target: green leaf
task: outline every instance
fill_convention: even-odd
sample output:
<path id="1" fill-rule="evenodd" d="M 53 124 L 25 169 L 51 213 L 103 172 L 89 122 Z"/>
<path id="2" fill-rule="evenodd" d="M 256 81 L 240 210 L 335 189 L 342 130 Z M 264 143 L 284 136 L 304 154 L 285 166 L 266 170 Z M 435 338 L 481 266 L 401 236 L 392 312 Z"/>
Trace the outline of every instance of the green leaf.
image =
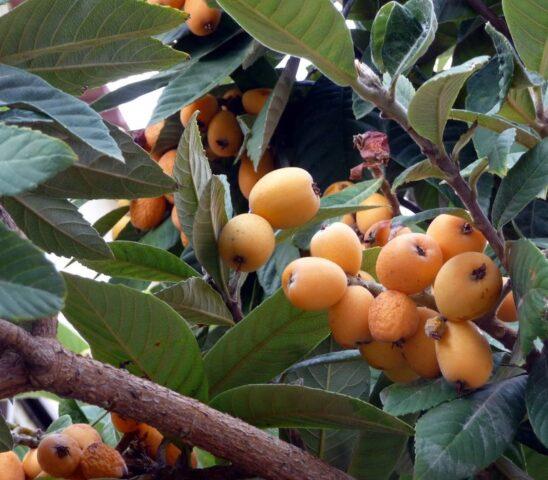
<path id="1" fill-rule="evenodd" d="M 57 327 L 57 340 L 66 348 L 77 354 L 81 354 L 86 351 L 89 350 L 89 346 L 85 340 L 75 331 L 64 324 L 60 322 Z"/>
<path id="2" fill-rule="evenodd" d="M 509 0 L 502 0 L 503 12 L 517 50 L 528 69 L 539 72 L 544 79 L 548 79 L 548 13 L 545 5 L 542 0 L 523 0 L 518 2 Z"/>
<path id="3" fill-rule="evenodd" d="M 421 379 L 408 384 L 395 383 L 382 390 L 381 395 L 384 410 L 393 415 L 400 416 L 418 412 L 429 409 L 447 401 L 457 398 L 458 394 L 457 390 L 454 385 L 447 382 L 442 378 L 434 380 Z"/>
<path id="4" fill-rule="evenodd" d="M 416 454 L 415 471 L 415 478 L 433 480 L 452 478 L 466 478 L 495 461 L 505 450 L 513 439 L 525 412 L 524 395 L 526 376 L 522 375 L 491 385 L 464 398 L 445 403 L 429 411 L 419 419 L 416 425 L 415 450 Z"/>
<path id="5" fill-rule="evenodd" d="M 351 36 L 344 19 L 330 0 L 302 0 L 298 2 L 291 0 L 218 0 L 219 5 L 256 39 L 271 49 L 310 60 L 322 73 L 339 85 L 349 85 L 355 80 L 355 74 L 353 64 L 354 56 Z"/>
<path id="6" fill-rule="evenodd" d="M 155 293 L 156 297 L 167 303 L 187 321 L 192 324 L 207 325 L 212 325 L 233 326 L 234 322 L 231 313 L 219 293 L 201 278 L 191 278 Z"/>
<path id="7" fill-rule="evenodd" d="M 470 215 L 467 211 L 461 208 L 453 207 L 445 207 L 443 208 L 439 208 L 427 210 L 410 216 L 402 215 L 393 218 L 392 223 L 393 226 L 398 225 L 410 225 L 417 224 L 436 217 L 442 214 L 448 214 L 460 217 L 470 222 L 472 222 Z"/>
<path id="8" fill-rule="evenodd" d="M 3 417 L 0 414 L 0 453 L 5 452 L 11 451 L 14 447 L 13 436 L 12 438 L 11 432 Z"/>
<path id="9" fill-rule="evenodd" d="M 69 426 L 73 424 L 71 417 L 68 415 L 63 415 L 58 418 L 52 422 L 49 426 L 46 431 L 46 433 L 59 433 L 63 430 Z"/>
<path id="10" fill-rule="evenodd" d="M 141 243 L 129 241 L 115 241 L 108 244 L 115 258 L 106 260 L 78 260 L 82 264 L 95 271 L 109 276 L 149 281 L 176 282 L 200 275 L 196 271 L 177 256 L 163 249 Z"/>
<path id="11" fill-rule="evenodd" d="M 463 64 L 444 71 L 436 75 L 423 84 L 417 91 L 410 103 L 408 113 L 410 125 L 419 133 L 439 146 L 443 146 L 443 134 L 452 107 L 461 89 L 468 78 L 486 63 L 488 57 L 476 57 Z"/>
<path id="12" fill-rule="evenodd" d="M 94 228 L 81 215 L 76 206 L 67 200 L 51 198 L 31 193 L 27 193 L 14 197 L 7 197 L 3 199 L 3 204 L 18 225 L 33 242 L 47 252 L 52 252 L 60 256 L 90 259 L 100 259 L 111 258 L 112 254 L 107 244 Z"/>
<path id="13" fill-rule="evenodd" d="M 294 308 L 286 299 L 284 293 L 280 290 L 251 312 L 241 321 L 227 332 L 204 357 L 205 367 L 210 386 L 210 395 L 214 396 L 228 389 L 251 383 L 257 383 L 269 381 L 302 358 L 329 334 L 325 312 L 307 312 Z"/>
<path id="14" fill-rule="evenodd" d="M 395 178 L 392 184 L 392 192 L 395 192 L 397 188 L 404 184 L 429 178 L 445 179 L 445 174 L 441 169 L 431 163 L 430 160 L 426 159 L 419 162 L 407 168 Z"/>
<path id="15" fill-rule="evenodd" d="M 59 404 L 58 411 L 59 418 L 68 415 L 73 423 L 88 423 L 88 419 L 77 401 L 72 399 L 62 399 Z"/>
<path id="16" fill-rule="evenodd" d="M 377 259 L 381 251 L 382 247 L 372 247 L 370 248 L 366 248 L 362 253 L 362 259 L 361 270 L 362 270 L 370 274 L 377 280 L 376 269 L 376 265 Z"/>
<path id="17" fill-rule="evenodd" d="M 77 158 L 73 151 L 63 142 L 33 130 L 0 124 L 0 195 L 15 195 L 34 188 L 39 184 L 63 170 L 75 162 Z"/>
<path id="18" fill-rule="evenodd" d="M 371 29 L 371 48 L 373 60 L 381 72 L 389 72 L 395 79 L 402 74 L 406 74 L 426 51 L 434 39 L 437 26 L 437 21 L 433 6 L 432 0 L 409 0 L 404 5 L 394 2 L 390 2 L 381 7 L 376 16 Z"/>
<path id="19" fill-rule="evenodd" d="M 288 242 L 283 242 L 276 245 L 274 252 L 266 264 L 257 271 L 257 277 L 265 296 L 272 296 L 281 286 L 281 276 L 286 266 L 292 261 L 300 257 L 300 253 L 297 247 Z"/>
<path id="20" fill-rule="evenodd" d="M 489 171 L 497 175 L 502 178 L 508 173 L 508 157 L 516 137 L 516 129 L 512 128 L 504 131 L 498 134 L 480 127 L 476 132 L 474 138 L 474 144 L 479 157 L 487 157 L 488 161 Z"/>
<path id="21" fill-rule="evenodd" d="M 299 386 L 278 384 L 276 385 L 247 385 L 226 391 L 215 397 L 211 403 L 212 407 L 237 417 L 260 428 L 280 427 L 293 428 L 340 428 L 412 434 L 413 429 L 404 422 L 359 399 L 319 389 Z"/>
<path id="22" fill-rule="evenodd" d="M 290 373 L 303 368 L 308 368 L 322 365 L 343 363 L 354 362 L 362 359 L 361 355 L 358 349 L 354 349 L 352 350 L 337 350 L 311 357 L 301 361 L 291 366 L 284 374 Z M 364 361 L 360 363 L 366 365 Z M 368 373 L 368 368 L 364 371 Z M 357 394 L 352 396 L 358 396 Z"/>
<path id="23" fill-rule="evenodd" d="M 100 218 L 93 224 L 93 228 L 102 236 L 109 232 L 129 211 L 129 206 L 121 206 L 107 213 Z"/>
<path id="24" fill-rule="evenodd" d="M 548 417 L 546 414 L 546 407 L 548 400 L 548 356 L 545 351 L 536 361 L 532 369 L 528 379 L 525 397 L 528 415 L 535 434 L 548 449 Z"/>
<path id="25" fill-rule="evenodd" d="M 110 136 L 107 128 L 99 115 L 85 103 L 72 96 L 55 89 L 42 79 L 25 71 L 6 65 L 0 65 L 0 101 L 8 106 L 21 107 L 29 107 L 47 115 L 57 122 L 68 131 L 86 143 L 95 150 L 123 162 L 122 152 L 116 143 Z"/>
<path id="26" fill-rule="evenodd" d="M 548 139 L 545 139 L 535 147 L 523 154 L 514 167 L 510 169 L 507 175 L 502 181 L 493 204 L 492 215 L 492 220 L 495 227 L 500 228 L 510 221 L 545 189 L 548 184 L 548 162 L 545 161 L 548 156 Z"/>
<path id="27" fill-rule="evenodd" d="M 64 305 L 65 288 L 63 280 L 51 262 L 45 258 L 42 252 L 28 241 L 22 239 L 15 233 L 6 229 L 4 225 L 0 222 L 0 318 L 16 321 L 33 319 L 55 315 Z"/>
<path id="28" fill-rule="evenodd" d="M 184 320 L 169 306 L 152 295 L 140 292 L 124 286 L 98 282 L 72 275 L 64 274 L 68 289 L 66 304 L 63 313 L 89 343 L 95 359 L 112 364 L 117 367 L 125 366 L 130 372 L 138 376 L 145 377 L 176 392 L 204 400 L 207 395 L 207 383 L 204 373 L 200 351 L 194 336 Z"/>
<path id="29" fill-rule="evenodd" d="M 201 134 L 196 120 L 198 113 L 196 112 L 191 118 L 189 123 L 183 134 L 178 147 L 173 171 L 174 177 L 179 186 L 174 195 L 174 201 L 182 228 L 191 242 L 193 241 L 192 234 L 194 221 L 200 198 L 212 175 L 208 160 L 202 145 Z"/>

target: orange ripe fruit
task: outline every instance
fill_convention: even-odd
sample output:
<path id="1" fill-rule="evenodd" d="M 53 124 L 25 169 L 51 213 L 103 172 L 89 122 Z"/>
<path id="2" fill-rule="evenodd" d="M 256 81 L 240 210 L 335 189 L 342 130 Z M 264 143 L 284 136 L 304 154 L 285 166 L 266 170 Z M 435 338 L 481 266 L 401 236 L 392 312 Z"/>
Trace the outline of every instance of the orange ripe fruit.
<path id="1" fill-rule="evenodd" d="M 416 333 L 410 337 L 406 339 L 402 347 L 402 352 L 410 368 L 419 375 L 424 378 L 437 378 L 440 374 L 440 369 L 436 358 L 435 343 L 433 339 L 426 335 L 424 327 L 427 319 L 435 317 L 439 315 L 436 311 L 423 307 L 418 307 L 419 323 Z"/>
<path id="2" fill-rule="evenodd" d="M 435 342 L 437 359 L 442 373 L 446 380 L 452 382 L 459 382 L 470 388 L 479 388 L 487 382 L 492 373 L 493 365 L 491 350 L 488 342 L 474 323 L 467 321 L 462 322 L 446 322 L 446 328 L 441 339 Z"/>
<path id="3" fill-rule="evenodd" d="M 173 223 L 176 229 L 180 232 L 183 232 L 182 228 L 177 211 L 175 205 L 172 209 L 171 216 L 172 223 Z"/>
<path id="4" fill-rule="evenodd" d="M 391 370 L 405 367 L 406 363 L 400 349 L 391 343 L 373 341 L 369 343 L 359 345 L 359 348 L 361 355 L 371 367 L 381 370 Z"/>
<path id="5" fill-rule="evenodd" d="M 221 19 L 221 10 L 213 8 L 210 8 L 205 0 L 186 0 L 185 5 L 185 10 L 190 16 L 186 22 L 189 29 L 192 33 L 198 36 L 206 36 L 211 34 L 215 31 L 219 24 Z"/>
<path id="6" fill-rule="evenodd" d="M 514 298 L 513 293 L 511 290 L 504 298 L 498 308 L 496 314 L 497 318 L 504 322 L 515 322 L 518 320 L 516 304 Z M 504 286 L 508 280 L 507 277 L 503 279 Z"/>
<path id="7" fill-rule="evenodd" d="M 333 337 L 338 344 L 345 348 L 354 348 L 359 344 L 372 341 L 368 326 L 369 307 L 374 298 L 370 292 L 365 288 L 361 286 L 348 286 L 341 300 L 328 309 L 328 318 Z"/>
<path id="8" fill-rule="evenodd" d="M 139 438 L 143 441 L 146 446 L 147 453 L 153 458 L 156 458 L 158 450 L 164 438 L 162 434 L 155 428 L 149 425 L 145 424 L 140 424 L 138 430 Z"/>
<path id="9" fill-rule="evenodd" d="M 244 109 L 248 114 L 255 115 L 259 114 L 271 93 L 273 89 L 265 88 L 257 88 L 245 92 L 242 97 L 242 102 Z"/>
<path id="10" fill-rule="evenodd" d="M 235 115 L 227 110 L 222 110 L 214 116 L 209 125 L 207 136 L 209 147 L 214 154 L 220 157 L 229 157 L 234 156 L 238 153 L 243 141 L 243 135 Z"/>
<path id="11" fill-rule="evenodd" d="M 317 232 L 313 236 L 310 243 L 310 252 L 313 257 L 318 257 L 325 258 L 332 261 L 338 265 L 349 275 L 356 275 L 360 269 L 362 261 L 362 250 L 360 240 L 352 228 L 341 222 L 336 222 L 323 227 Z"/>
<path id="12" fill-rule="evenodd" d="M 154 149 L 161 132 L 165 125 L 165 120 L 160 121 L 160 122 L 150 125 L 145 128 L 144 134 L 149 151 Z"/>
<path id="13" fill-rule="evenodd" d="M 356 222 L 359 230 L 364 233 L 374 224 L 380 221 L 391 219 L 393 215 L 392 209 L 389 201 L 382 194 L 375 193 L 362 202 L 361 205 L 368 206 L 378 206 L 378 208 L 373 208 L 365 210 L 359 211 L 356 214 Z"/>
<path id="14" fill-rule="evenodd" d="M 419 323 L 419 315 L 415 303 L 405 294 L 395 291 L 388 290 L 383 292 L 375 298 L 371 304 L 369 311 L 369 329 L 374 340 L 385 342 L 399 342 L 414 335 L 417 330 Z"/>
<path id="15" fill-rule="evenodd" d="M 218 246 L 219 254 L 226 264 L 230 266 L 234 270 L 246 272 L 255 271 L 267 262 L 274 250 L 275 246 L 275 238 L 273 230 L 270 224 L 263 218 L 257 215 L 248 213 L 238 215 L 227 222 L 223 228 L 219 237 Z"/>
<path id="16" fill-rule="evenodd" d="M 130 204 L 130 219 L 133 226 L 138 229 L 143 230 L 147 230 L 157 227 L 162 221 L 167 207 L 165 198 L 163 197 L 151 198 L 142 198 L 132 200 Z"/>
<path id="17" fill-rule="evenodd" d="M 274 170 L 274 160 L 269 150 L 266 150 L 261 159 L 255 171 L 253 163 L 246 153 L 242 154 L 238 175 L 238 184 L 243 196 L 248 199 L 251 191 L 259 179 L 263 177 L 268 173 Z"/>
<path id="18" fill-rule="evenodd" d="M 83 452 L 81 462 L 81 469 L 85 479 L 111 478 L 122 478 L 127 472 L 127 468 L 124 460 L 120 453 L 115 449 L 103 443 L 94 443 Z"/>
<path id="19" fill-rule="evenodd" d="M 370 274 L 367 272 L 363 270 L 359 270 L 357 276 L 363 280 L 366 281 L 376 282 L 375 278 Z"/>
<path id="20" fill-rule="evenodd" d="M 497 266 L 488 256 L 478 252 L 467 252 L 458 255 L 447 261 L 439 271 L 434 284 L 434 296 L 439 312 L 449 320 L 454 321 L 473 320 L 489 312 L 495 305 L 499 297 L 502 286 L 502 276 Z"/>
<path id="21" fill-rule="evenodd" d="M 178 9 L 184 8 L 183 7 L 185 3 L 185 0 L 146 0 L 151 4 L 167 6 Z"/>
<path id="22" fill-rule="evenodd" d="M 383 371 L 384 373 L 392 382 L 397 383 L 409 383 L 419 378 L 419 375 L 414 371 L 407 365 L 397 368 Z"/>
<path id="23" fill-rule="evenodd" d="M 177 154 L 177 150 L 170 150 L 160 157 L 158 162 L 164 173 L 165 174 L 173 178 L 173 173 L 174 165 Z M 164 194 L 165 198 L 172 204 L 174 200 L 173 194 Z"/>
<path id="24" fill-rule="evenodd" d="M 335 263 L 322 258 L 310 257 L 295 259 L 285 269 L 282 274 L 282 288 L 289 301 L 296 307 L 304 310 L 315 311 L 327 309 L 342 299 L 347 287 L 347 279 L 343 270 Z"/>
<path id="25" fill-rule="evenodd" d="M 25 480 L 25 472 L 22 464 L 17 455 L 12 451 L 0 453 L 0 473 L 2 480 Z"/>
<path id="26" fill-rule="evenodd" d="M 182 453 L 182 451 L 177 447 L 173 444 L 171 444 L 171 443 L 167 445 L 166 452 L 166 460 L 167 464 L 172 466 L 175 465 L 175 464 Z"/>
<path id="27" fill-rule="evenodd" d="M 197 122 L 200 129 L 205 130 L 209 125 L 212 119 L 219 110 L 219 106 L 216 98 L 211 94 L 206 94 L 206 95 L 183 107 L 180 112 L 180 120 L 185 129 L 188 125 L 191 117 L 196 111 L 200 112 L 197 117 Z"/>
<path id="28" fill-rule="evenodd" d="M 119 432 L 124 433 L 130 433 L 134 432 L 138 430 L 140 424 L 136 421 L 122 416 L 112 411 L 111 416 L 111 420 L 113 425 Z"/>
<path id="29" fill-rule="evenodd" d="M 318 211 L 320 206 L 320 200 L 312 177 L 306 170 L 296 167 L 287 167 L 274 170 L 263 177 L 256 183 L 249 195 L 249 205 L 252 212 L 263 217 L 271 224 L 274 229 L 285 229 L 300 226 L 312 219 Z"/>
<path id="30" fill-rule="evenodd" d="M 187 236 L 184 232 L 181 231 L 180 233 L 180 237 L 182 245 L 186 248 L 190 243 L 190 242 Z"/>
<path id="31" fill-rule="evenodd" d="M 38 461 L 44 471 L 52 476 L 59 477 L 67 477 L 74 473 L 79 466 L 82 455 L 82 451 L 78 444 L 78 442 L 68 435 L 60 434 L 52 434 L 43 438 L 40 443 L 37 450 L 37 455 Z"/>
<path id="32" fill-rule="evenodd" d="M 63 430 L 63 434 L 69 436 L 75 440 L 78 444 L 82 450 L 84 450 L 93 443 L 101 442 L 102 440 L 100 435 L 91 425 L 85 424 L 74 424 L 70 426 Z"/>
<path id="33" fill-rule="evenodd" d="M 372 225 L 364 235 L 364 242 L 367 247 L 374 247 L 376 246 L 383 247 L 389 242 L 392 231 L 391 226 L 391 220 L 383 220 Z M 414 233 L 407 227 L 398 226 L 395 230 L 394 234 L 392 235 L 394 238 L 401 235 L 409 233 Z"/>
<path id="34" fill-rule="evenodd" d="M 465 219 L 451 215 L 441 214 L 432 221 L 425 233 L 435 239 L 442 251 L 444 262 L 457 255 L 468 251 L 481 252 L 485 249 L 486 240 L 482 233 L 476 229 Z"/>
<path id="35" fill-rule="evenodd" d="M 382 249 L 377 259 L 376 268 L 376 273 L 379 280 L 386 288 L 410 295 L 420 292 L 432 284 L 443 264 L 442 253 L 435 240 L 426 235 L 418 233 L 411 233 L 398 236 L 387 243 Z"/>
<path id="36" fill-rule="evenodd" d="M 353 183 L 349 181 L 337 181 L 328 186 L 324 192 L 322 196 L 325 197 L 338 193 L 347 188 L 353 185 Z"/>
<path id="37" fill-rule="evenodd" d="M 23 459 L 22 465 L 24 472 L 29 479 L 33 479 L 36 477 L 42 472 L 42 468 L 38 462 L 37 453 L 37 449 L 30 449 L 25 455 Z M 1 453 L 0 456 L 0 471 L 4 471 L 1 464 Z"/>

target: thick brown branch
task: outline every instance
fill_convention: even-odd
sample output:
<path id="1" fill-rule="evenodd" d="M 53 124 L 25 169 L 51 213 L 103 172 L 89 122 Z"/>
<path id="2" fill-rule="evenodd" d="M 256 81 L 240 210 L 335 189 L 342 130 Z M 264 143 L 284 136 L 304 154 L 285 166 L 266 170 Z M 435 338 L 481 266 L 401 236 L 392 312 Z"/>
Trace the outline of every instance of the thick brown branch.
<path id="1" fill-rule="evenodd" d="M 5 351 L 0 357 L 0 399 L 8 398 L 28 390 L 30 386 L 26 369 L 18 354 L 10 351 Z"/>

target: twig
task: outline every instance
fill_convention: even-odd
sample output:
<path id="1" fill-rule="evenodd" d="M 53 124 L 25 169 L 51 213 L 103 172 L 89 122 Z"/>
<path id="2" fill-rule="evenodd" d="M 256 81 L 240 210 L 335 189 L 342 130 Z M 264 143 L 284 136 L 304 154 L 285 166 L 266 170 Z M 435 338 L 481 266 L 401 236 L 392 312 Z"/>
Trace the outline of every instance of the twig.
<path id="1" fill-rule="evenodd" d="M 344 18 L 347 18 L 355 2 L 355 0 L 343 0 L 343 7 L 341 12 Z"/>
<path id="2" fill-rule="evenodd" d="M 491 23 L 491 25 L 501 33 L 507 37 L 511 42 L 512 40 L 508 27 L 505 21 L 497 16 L 488 6 L 484 4 L 482 0 L 467 0 L 467 2 L 472 9 L 480 15 L 487 21 Z"/>
<path id="3" fill-rule="evenodd" d="M 402 206 L 408 209 L 414 213 L 418 213 L 422 211 L 422 210 L 418 205 L 411 201 L 407 199 L 402 195 L 398 195 L 398 199 L 401 205 Z"/>

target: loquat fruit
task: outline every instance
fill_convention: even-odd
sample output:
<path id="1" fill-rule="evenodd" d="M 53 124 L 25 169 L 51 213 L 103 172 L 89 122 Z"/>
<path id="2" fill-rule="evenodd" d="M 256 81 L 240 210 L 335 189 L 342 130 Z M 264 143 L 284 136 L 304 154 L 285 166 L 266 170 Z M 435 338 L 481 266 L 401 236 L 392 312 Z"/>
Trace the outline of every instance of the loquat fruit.
<path id="1" fill-rule="evenodd" d="M 33 479 L 39 475 L 42 471 L 42 467 L 40 465 L 38 461 L 37 454 L 37 449 L 30 449 L 25 455 L 22 462 L 22 466 L 25 473 L 28 478 Z M 1 466 L 1 459 L 0 464 Z"/>
<path id="2" fill-rule="evenodd" d="M 259 114 L 271 93 L 273 89 L 267 88 L 257 88 L 245 92 L 242 97 L 242 102 L 244 109 L 248 114 L 255 115 Z"/>
<path id="3" fill-rule="evenodd" d="M 151 198 L 142 198 L 132 200 L 130 206 L 130 219 L 133 226 L 138 229 L 143 230 L 147 230 L 157 227 L 162 221 L 167 207 L 165 198 L 163 197 Z"/>
<path id="4" fill-rule="evenodd" d="M 177 150 L 170 150 L 162 155 L 158 161 L 159 166 L 160 166 L 165 174 L 173 178 L 173 173 L 174 165 L 177 154 Z M 165 194 L 164 196 L 170 203 L 174 204 L 174 199 L 173 194 Z"/>
<path id="5" fill-rule="evenodd" d="M 91 425 L 87 424 L 74 424 L 63 430 L 63 434 L 75 439 L 81 449 L 84 450 L 93 443 L 101 442 L 102 440 L 100 435 Z"/>
<path id="6" fill-rule="evenodd" d="M 376 281 L 374 277 L 370 274 L 367 272 L 363 270 L 359 270 L 358 274 L 357 275 L 359 278 L 365 281 L 369 281 L 374 282 Z"/>
<path id="7" fill-rule="evenodd" d="M 495 305 L 499 297 L 502 286 L 502 279 L 501 274 L 497 266 L 488 256 L 478 252 L 465 252 L 454 257 L 447 261 L 439 271 L 434 284 L 434 296 L 439 312 L 449 320 L 454 321 L 472 320 L 490 311 Z"/>
<path id="8" fill-rule="evenodd" d="M 186 22 L 189 29 L 192 33 L 198 36 L 206 36 L 211 34 L 215 31 L 219 24 L 221 19 L 221 10 L 214 8 L 210 8 L 205 0 L 186 0 L 185 5 L 185 10 L 190 16 Z"/>
<path id="9" fill-rule="evenodd" d="M 242 155 L 238 175 L 238 185 L 243 196 L 248 199 L 252 189 L 259 179 L 263 177 L 268 173 L 274 170 L 274 161 L 272 155 L 269 150 L 266 150 L 259 162 L 256 171 L 251 160 L 245 153 Z"/>
<path id="10" fill-rule="evenodd" d="M 433 283 L 439 270 L 443 264 L 442 253 L 435 240 L 426 235 L 418 233 L 410 233 L 395 237 L 383 247 L 377 259 L 376 268 L 376 273 L 379 280 L 386 288 L 404 293 L 409 295 L 421 292 Z"/>
<path id="11" fill-rule="evenodd" d="M 153 4 L 167 6 L 178 9 L 182 9 L 183 8 L 185 4 L 185 0 L 148 0 L 148 3 Z"/>
<path id="12" fill-rule="evenodd" d="M 64 434 L 52 434 L 43 438 L 40 443 L 37 450 L 37 457 L 42 470 L 50 475 L 58 477 L 67 477 L 73 474 L 79 466 L 82 455 L 82 450 L 76 440 L 69 436 Z"/>
<path id="13" fill-rule="evenodd" d="M 18 456 L 12 451 L 0 453 L 0 473 L 2 480 L 25 480 L 25 472 L 22 464 Z"/>
<path id="14" fill-rule="evenodd" d="M 100 442 L 92 444 L 85 449 L 82 455 L 81 464 L 81 469 L 84 476 L 87 480 L 102 478 L 122 478 L 127 472 L 127 468 L 124 460 L 120 453 L 115 449 L 103 443 Z"/>
<path id="15" fill-rule="evenodd" d="M 356 212 L 356 222 L 359 230 L 364 233 L 374 224 L 382 220 L 387 220 L 392 218 L 393 214 L 389 200 L 382 195 L 377 193 L 375 193 L 360 203 L 364 206 L 378 206 L 378 207 Z"/>
<path id="16" fill-rule="evenodd" d="M 347 279 L 345 273 L 337 264 L 326 259 L 314 257 L 305 257 L 294 260 L 284 269 L 281 280 L 284 293 L 288 299 L 294 306 L 303 310 L 315 311 L 329 308 L 342 299 L 347 287 Z"/>
<path id="17" fill-rule="evenodd" d="M 180 239 L 183 246 L 183 247 L 187 248 L 190 243 L 190 242 L 187 236 L 184 232 L 181 231 L 180 234 Z"/>
<path id="18" fill-rule="evenodd" d="M 419 322 L 419 315 L 415 303 L 406 295 L 397 291 L 387 290 L 378 295 L 371 304 L 369 310 L 369 328 L 373 339 L 383 342 L 399 342 L 414 335 L 417 330 Z"/>
<path id="19" fill-rule="evenodd" d="M 229 157 L 234 156 L 238 153 L 243 141 L 243 135 L 235 115 L 229 111 L 221 110 L 211 120 L 207 133 L 208 145 L 212 152 L 219 157 Z"/>
<path id="20" fill-rule="evenodd" d="M 362 261 L 362 250 L 360 240 L 352 228 L 341 222 L 336 222 L 323 227 L 317 232 L 313 236 L 310 243 L 311 256 L 325 258 L 332 261 L 338 265 L 349 275 L 356 275 L 360 269 Z"/>
<path id="21" fill-rule="evenodd" d="M 138 430 L 138 436 L 143 442 L 146 446 L 147 452 L 151 458 L 156 458 L 159 448 L 164 438 L 162 434 L 155 428 L 147 424 L 140 424 Z"/>
<path id="22" fill-rule="evenodd" d="M 328 186 L 325 190 L 322 196 L 325 197 L 338 193 L 347 188 L 353 185 L 353 183 L 349 181 L 337 181 Z"/>
<path id="23" fill-rule="evenodd" d="M 185 128 L 187 127 L 191 117 L 196 111 L 200 112 L 197 117 L 197 122 L 200 129 L 203 130 L 207 129 L 211 121 L 219 110 L 219 106 L 216 98 L 211 94 L 206 94 L 206 95 L 183 107 L 180 112 L 180 121 Z"/>
<path id="24" fill-rule="evenodd" d="M 371 367 L 381 370 L 391 370 L 405 367 L 406 363 L 400 349 L 393 344 L 375 341 L 359 345 L 359 348 L 361 355 Z"/>
<path id="25" fill-rule="evenodd" d="M 275 245 L 275 239 L 273 230 L 270 224 L 265 219 L 258 215 L 248 213 L 238 215 L 229 220 L 223 228 L 219 237 L 218 246 L 220 256 L 231 268 L 238 271 L 249 272 L 256 270 L 266 263 L 274 251 Z"/>
<path id="26" fill-rule="evenodd" d="M 417 374 L 424 378 L 437 378 L 440 374 L 440 369 L 437 360 L 434 340 L 425 333 L 425 324 L 428 319 L 439 316 L 438 312 L 425 307 L 418 307 L 419 323 L 416 333 L 404 341 L 402 348 L 402 352 L 410 368 Z"/>
<path id="27" fill-rule="evenodd" d="M 228 90 L 222 95 L 222 99 L 226 100 L 230 100 L 237 99 L 242 97 L 242 93 L 239 88 L 232 88 Z"/>
<path id="28" fill-rule="evenodd" d="M 119 432 L 124 433 L 131 433 L 137 431 L 139 428 L 140 423 L 132 419 L 123 416 L 112 411 L 111 416 L 111 420 L 113 425 Z"/>
<path id="29" fill-rule="evenodd" d="M 459 382 L 470 388 L 479 388 L 486 383 L 491 375 L 493 367 L 492 355 L 488 341 L 484 338 L 477 326 L 468 320 L 461 322 L 446 322 L 446 328 L 440 340 L 435 341 L 437 359 L 442 373 L 446 380 L 452 382 Z"/>
<path id="30" fill-rule="evenodd" d="M 159 137 L 161 132 L 165 125 L 165 121 L 163 120 L 154 124 L 153 124 L 146 127 L 144 133 L 145 138 L 149 151 L 154 149 Z"/>
<path id="31" fill-rule="evenodd" d="M 166 450 L 166 463 L 171 466 L 175 465 L 175 464 L 182 453 L 182 451 L 177 447 L 173 444 L 168 444 Z"/>
<path id="32" fill-rule="evenodd" d="M 513 292 L 511 290 L 504 298 L 499 306 L 497 310 L 496 315 L 498 319 L 504 322 L 515 322 L 518 320 L 516 304 L 514 298 Z M 508 282 L 508 276 L 503 279 L 503 286 Z"/>
<path id="33" fill-rule="evenodd" d="M 409 383 L 419 378 L 419 375 L 407 365 L 393 369 L 385 370 L 384 373 L 392 382 L 397 383 Z"/>
<path id="34" fill-rule="evenodd" d="M 274 229 L 285 229 L 303 225 L 314 217 L 320 208 L 320 200 L 312 177 L 306 170 L 296 167 L 287 167 L 275 170 L 267 174 L 259 180 L 252 189 L 249 196 L 250 211 L 263 217 L 271 224 Z"/>
<path id="35" fill-rule="evenodd" d="M 338 344 L 345 348 L 354 348 L 358 345 L 373 340 L 369 331 L 368 318 L 370 305 L 373 300 L 372 294 L 365 288 L 361 286 L 348 286 L 341 300 L 328 309 L 328 319 L 333 337 Z"/>
<path id="36" fill-rule="evenodd" d="M 171 213 L 171 218 L 172 222 L 177 230 L 180 232 L 182 232 L 182 228 L 178 214 L 175 206 L 173 206 Z"/>
<path id="37" fill-rule="evenodd" d="M 368 248 L 371 247 L 383 247 L 390 241 L 391 233 L 393 238 L 404 234 L 412 233 L 411 229 L 402 226 L 396 227 L 395 232 L 392 232 L 391 224 L 391 220 L 383 220 L 376 223 L 371 226 L 364 235 L 364 242 Z"/>

